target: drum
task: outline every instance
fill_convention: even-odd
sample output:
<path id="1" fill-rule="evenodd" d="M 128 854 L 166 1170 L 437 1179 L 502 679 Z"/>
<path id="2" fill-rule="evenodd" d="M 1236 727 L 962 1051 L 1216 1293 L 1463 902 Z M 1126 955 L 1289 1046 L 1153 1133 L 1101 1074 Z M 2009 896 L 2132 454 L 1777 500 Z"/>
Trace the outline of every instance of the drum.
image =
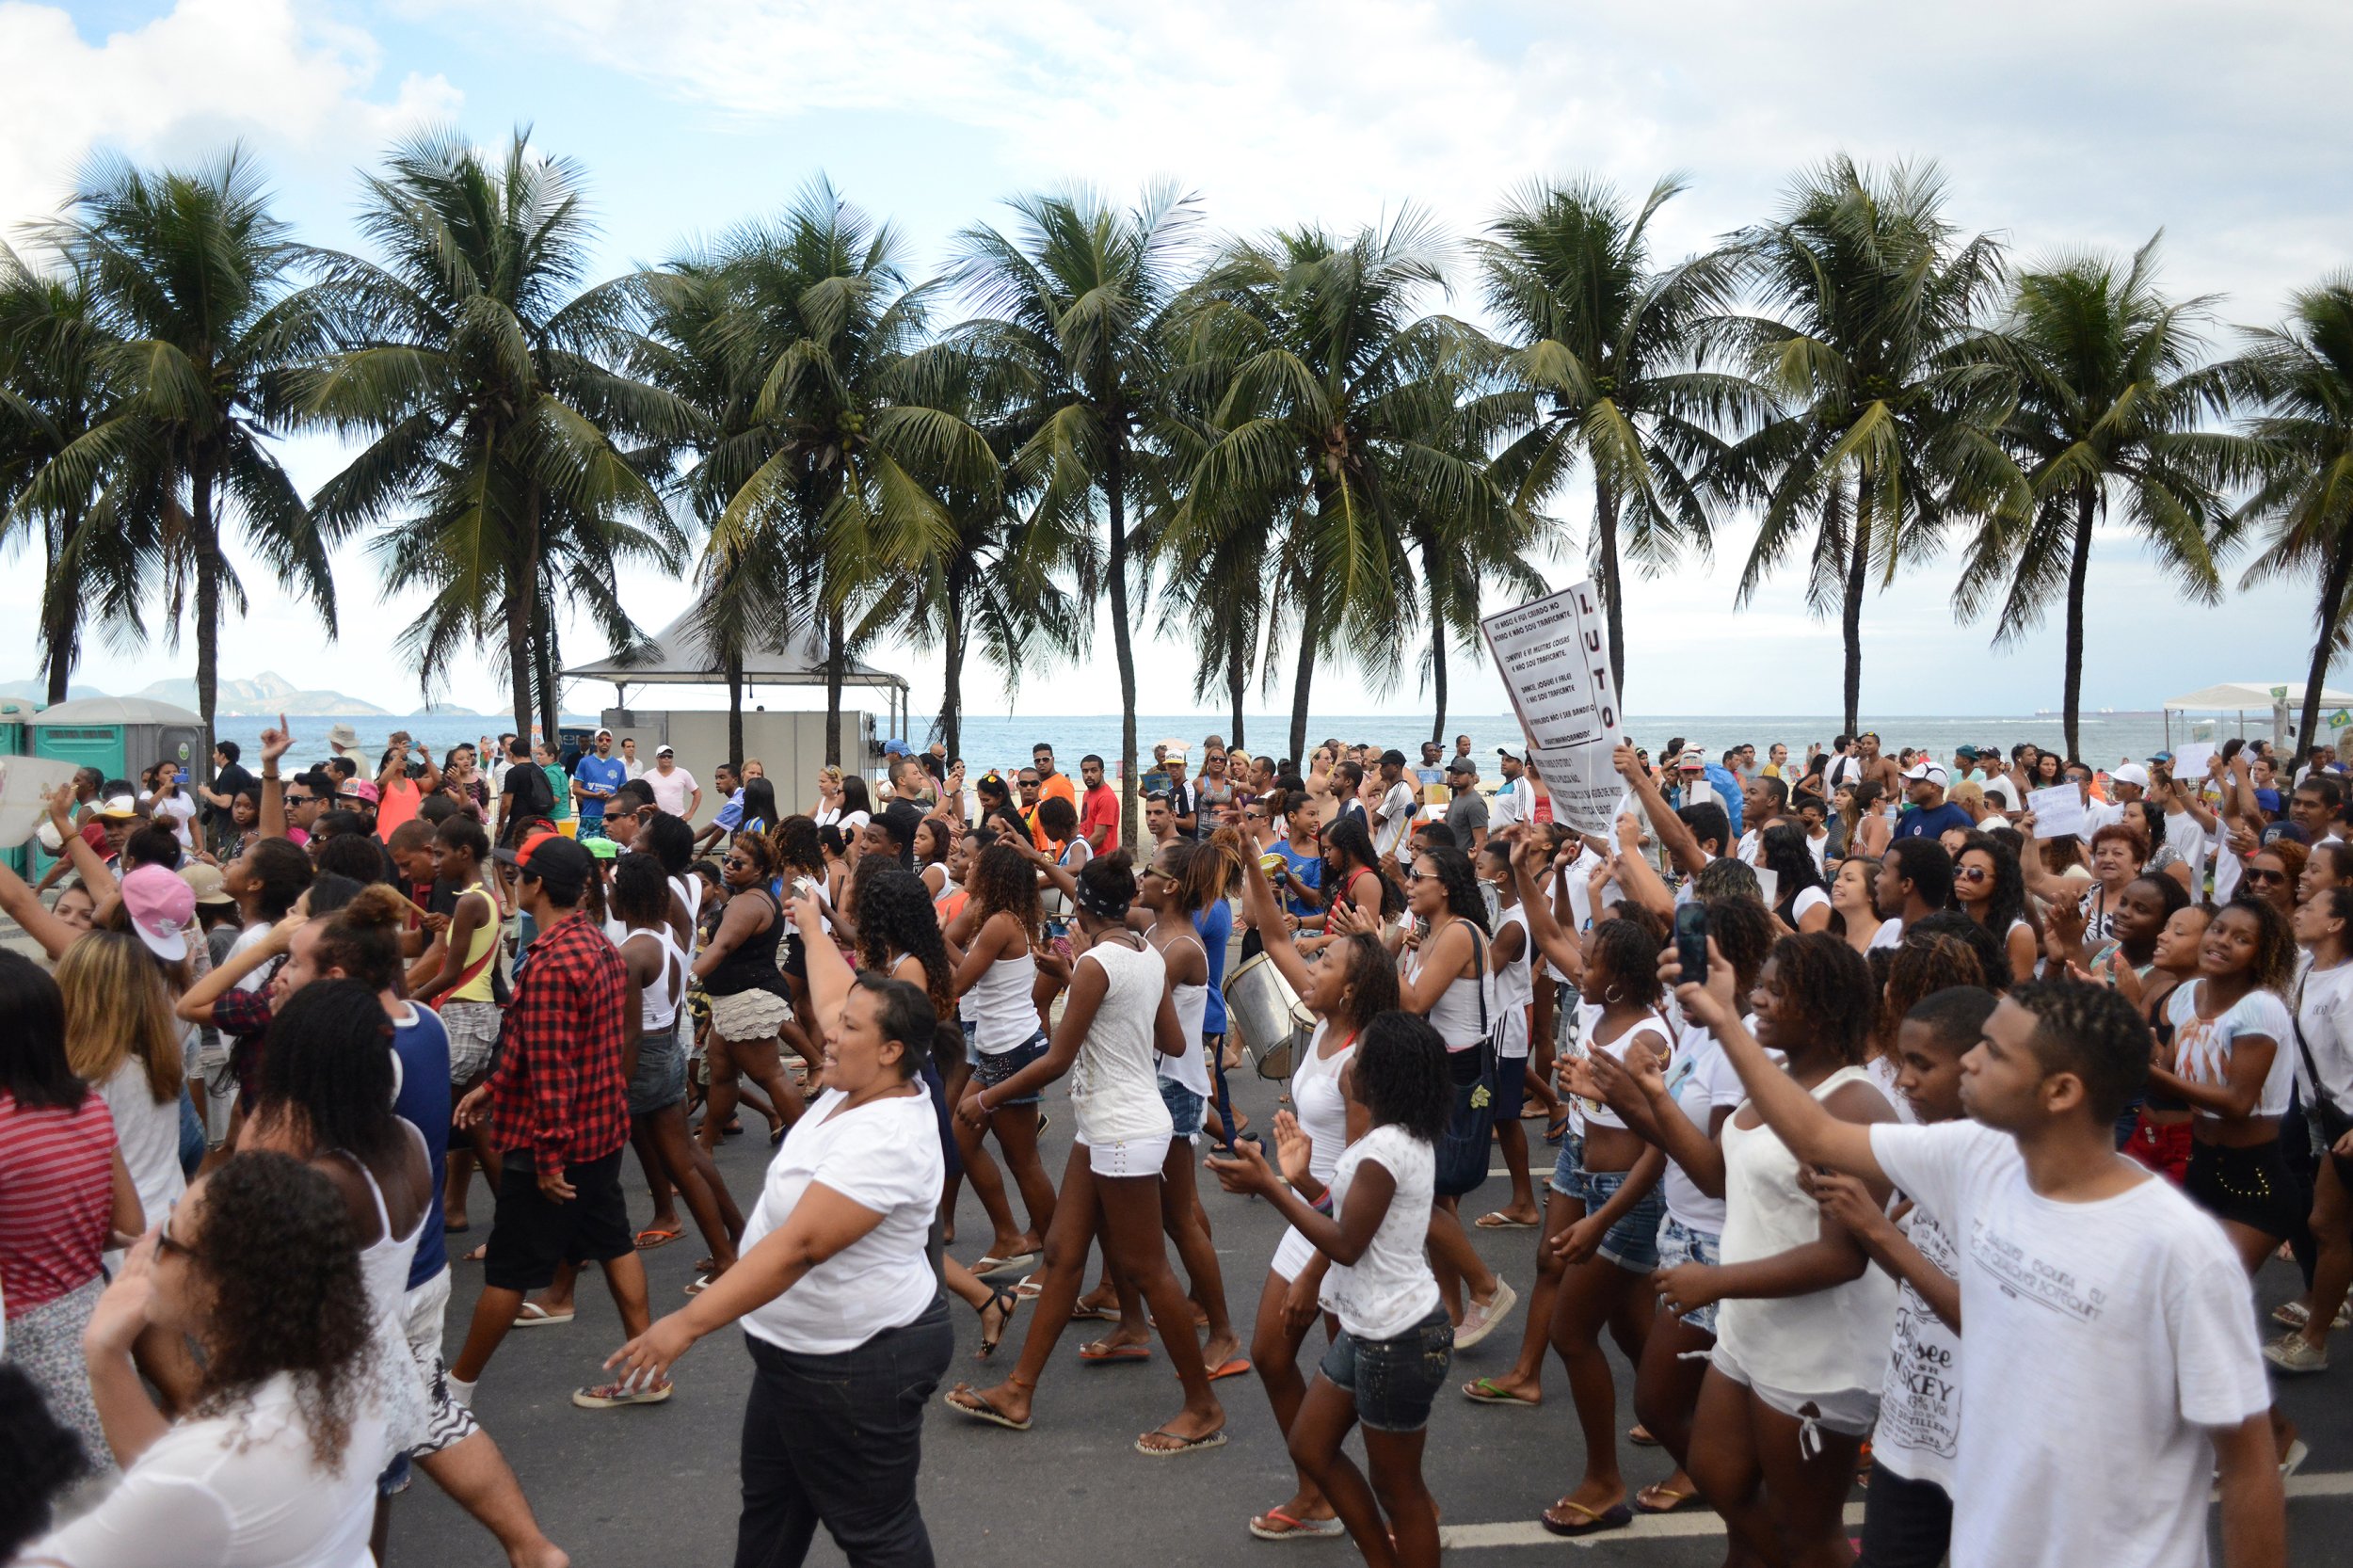
<path id="1" fill-rule="evenodd" d="M 1267 953 L 1259 952 L 1237 968 L 1225 981 L 1229 1032 L 1252 1054 L 1259 1077 L 1275 1080 L 1288 1079 L 1314 1028 L 1314 1016 Z"/>

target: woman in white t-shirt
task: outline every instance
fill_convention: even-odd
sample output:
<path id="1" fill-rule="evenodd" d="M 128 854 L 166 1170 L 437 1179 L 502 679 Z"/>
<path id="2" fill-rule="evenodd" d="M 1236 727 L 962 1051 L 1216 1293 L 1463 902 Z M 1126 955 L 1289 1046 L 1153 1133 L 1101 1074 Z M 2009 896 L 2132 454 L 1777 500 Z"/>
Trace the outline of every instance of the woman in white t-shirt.
<path id="1" fill-rule="evenodd" d="M 807 941 L 811 1008 L 824 1046 L 817 1096 L 788 1130 L 745 1227 L 739 1262 L 679 1311 L 660 1320 L 607 1360 L 622 1384 L 661 1384 L 673 1363 L 704 1335 L 741 1319 L 755 1370 L 744 1421 L 742 1544 L 808 1540 L 821 1522 L 856 1560 L 927 1560 L 930 1547 L 916 1497 L 924 1408 L 953 1352 L 953 1332 L 926 1249 L 945 1175 L 937 1114 L 921 1077 L 939 1022 L 925 987 L 870 969 L 853 974 L 830 941 Z M 813 902 L 799 899 L 794 910 L 805 934 L 817 925 Z"/>
<path id="2" fill-rule="evenodd" d="M 21 1561 L 69 1568 L 131 1568 L 168 1560 L 176 1568 L 366 1568 L 377 1476 L 388 1456 L 368 1297 L 343 1196 L 324 1175 L 283 1154 L 244 1153 L 192 1185 L 175 1210 L 131 1250 L 125 1266 L 101 1298 L 83 1340 L 107 1442 L 125 1477 L 95 1510 L 28 1548 Z M 194 1415 L 173 1423 L 150 1400 L 132 1360 L 132 1346 L 151 1326 L 193 1339 L 203 1351 Z"/>
<path id="3" fill-rule="evenodd" d="M 2313 1283 L 2288 1333 L 2265 1350 L 2267 1359 L 2285 1371 L 2303 1372 L 2327 1369 L 2326 1339 L 2353 1283 L 2353 889 L 2331 885 L 2312 894 L 2298 906 L 2292 927 L 2309 960 L 2297 981 L 2293 1000 L 2297 1043 L 2294 1066 L 2309 1117 L 2327 1149 L 2315 1174 L 2312 1226 L 2316 1254 Z"/>
<path id="4" fill-rule="evenodd" d="M 1161 1171 L 1174 1133 L 1174 1119 L 1157 1086 L 1156 1056 L 1200 1048 L 1180 1030 L 1160 952 L 1126 923 L 1138 886 L 1123 851 L 1091 861 L 1076 879 L 1076 959 L 1064 1010 L 1045 1054 L 1011 1075 L 971 1089 L 956 1111 L 960 1122 L 978 1128 L 1004 1103 L 1019 1104 L 1067 1073 L 1075 1125 L 1072 1150 L 1048 1233 L 1045 1275 L 1016 1369 L 999 1384 L 980 1391 L 960 1384 L 945 1398 L 950 1407 L 974 1418 L 1014 1430 L 1028 1430 L 1038 1380 L 1075 1308 L 1090 1243 L 1099 1233 L 1114 1272 L 1142 1294 L 1184 1388 L 1185 1408 L 1133 1445 L 1144 1456 L 1163 1457 L 1221 1447 L 1226 1442 L 1224 1412 L 1211 1388 L 1186 1297 L 1169 1266 L 1161 1236 Z"/>
<path id="5" fill-rule="evenodd" d="M 1798 1160 L 1751 1101 L 1721 1126 L 1726 1207 L 1720 1264 L 1686 1263 L 1653 1277 L 1664 1306 L 1680 1314 L 1721 1302 L 1717 1342 L 1699 1399 L 1690 1450 L 1689 1474 L 1737 1540 L 1763 1560 L 1840 1560 L 1846 1554 L 1842 1512 L 1862 1443 L 1874 1427 L 1897 1305 L 1897 1286 L 1801 1186 Z M 1897 1113 L 1863 1066 L 1879 1000 L 1863 957 L 1834 936 L 1786 936 L 1774 945 L 1751 996 L 1757 1045 L 1785 1052 L 1788 1073 L 1834 1116 L 1856 1124 L 1893 1122 Z M 1721 958 L 1710 952 L 1708 998 L 1702 1019 L 1721 1042 L 1747 1027 L 1730 1015 L 1729 987 L 1712 984 Z M 1871 1192 L 1872 1202 L 1885 1204 L 1884 1184 Z"/>
<path id="6" fill-rule="evenodd" d="M 1263 1195 L 1328 1262 L 1320 1302 L 1339 1326 L 1289 1430 L 1289 1451 L 1331 1502 L 1365 1560 L 1433 1568 L 1440 1560 L 1436 1513 L 1420 1465 L 1431 1407 L 1449 1368 L 1454 1336 L 1426 1252 L 1436 1170 L 1435 1141 L 1445 1135 L 1455 1100 L 1441 1037 L 1430 1023 L 1409 1014 L 1388 1011 L 1369 1023 L 1349 1072 L 1353 1096 L 1362 1105 L 1369 1128 L 1339 1156 L 1328 1183 L 1315 1176 L 1312 1141 L 1290 1112 L 1277 1112 L 1274 1127 L 1282 1170 L 1278 1176 L 1254 1144 L 1235 1144 L 1236 1157 L 1209 1162 L 1227 1191 Z M 1344 1438 L 1361 1425 L 1371 1481 L 1341 1451 Z"/>
<path id="7" fill-rule="evenodd" d="M 2184 1190 L 2219 1221 L 2250 1274 L 2305 1221 L 2304 1205 L 2281 1146 L 2280 1124 L 2289 1108 L 2295 1078 L 2295 1026 L 2284 999 L 2293 982 L 2297 952 L 2288 920 L 2267 902 L 2241 897 L 2212 918 L 2201 947 L 2198 977 L 2176 987 L 2166 1004 L 2172 1029 L 2171 1062 L 2151 1068 L 2150 1089 L 2177 1097 L 2192 1110 L 2192 1145 Z"/>
<path id="8" fill-rule="evenodd" d="M 165 762 L 157 764 L 153 791 L 147 803 L 152 821 L 169 827 L 184 849 L 200 848 L 191 829 L 198 813 L 198 803 L 181 784 L 176 764 Z"/>
<path id="9" fill-rule="evenodd" d="M 76 940 L 56 962 L 56 977 L 64 1003 L 67 1056 L 72 1070 L 101 1095 L 114 1119 L 122 1159 L 150 1223 L 168 1212 L 186 1187 L 179 1154 L 183 1080 L 182 1025 L 173 1013 L 174 1000 L 156 961 L 136 936 L 113 931 L 92 930 Z"/>
<path id="10" fill-rule="evenodd" d="M 1878 860 L 1856 853 L 1841 860 L 1829 888 L 1833 916 L 1829 928 L 1858 953 L 1865 953 L 1877 945 L 1878 935 L 1885 923 L 1877 912 L 1874 887 L 1879 868 Z"/>

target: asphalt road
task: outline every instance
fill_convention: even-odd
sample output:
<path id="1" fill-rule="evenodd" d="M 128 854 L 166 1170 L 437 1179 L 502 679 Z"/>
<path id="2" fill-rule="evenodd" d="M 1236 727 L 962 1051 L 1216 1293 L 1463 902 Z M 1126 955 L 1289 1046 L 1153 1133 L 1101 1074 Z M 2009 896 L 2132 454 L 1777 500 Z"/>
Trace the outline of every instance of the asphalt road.
<path id="1" fill-rule="evenodd" d="M 1246 1518 L 1289 1496 L 1292 1483 L 1279 1433 L 1255 1378 L 1221 1382 L 1232 1440 L 1224 1449 L 1158 1461 L 1135 1454 L 1130 1443 L 1177 1408 L 1177 1387 L 1162 1355 L 1140 1365 L 1081 1366 L 1076 1350 L 1094 1325 L 1075 1324 L 1056 1348 L 1027 1434 L 981 1426 L 935 1404 L 926 1433 L 921 1503 L 939 1561 L 961 1568 L 1062 1568 L 1129 1560 L 1183 1565 L 1257 1559 L 1337 1563 L 1357 1560 L 1346 1542 L 1257 1543 L 1244 1530 Z M 568 1400 L 622 1338 L 611 1299 L 594 1274 L 584 1277 L 575 1322 L 511 1334 L 480 1385 L 475 1407 L 517 1470 L 546 1530 L 583 1567 L 731 1562 L 737 1512 L 737 1432 L 750 1368 L 738 1337 L 708 1338 L 679 1365 L 677 1396 L 662 1406 L 590 1413 Z M 1701 1568 L 1722 1560 L 1721 1524 L 1696 1508 L 1573 1544 L 1545 1535 L 1536 1516 L 1576 1480 L 1580 1452 L 1563 1372 L 1550 1361 L 1543 1409 L 1488 1409 L 1445 1394 L 1433 1416 L 1425 1469 L 1445 1517 L 1449 1556 L 1475 1549 L 1481 1561 L 1569 1560 L 1595 1548 L 1641 1568 Z M 2280 1397 L 2312 1446 L 2306 1471 L 2290 1483 L 2290 1561 L 2301 1568 L 2342 1563 L 2353 1516 L 2353 1411 L 2344 1368 L 2281 1384 Z M 491 1538 L 423 1478 L 393 1506 L 390 1560 L 394 1568 L 464 1568 L 504 1560 Z M 1244 1336 L 1281 1224 L 1264 1203 L 1224 1195 L 1211 1182 L 1206 1197 L 1238 1327 Z M 657 1315 L 676 1307 L 700 1252 L 690 1225 L 686 1239 L 644 1256 Z M 1029 1324 L 1025 1310 L 995 1363 L 972 1362 L 977 1320 L 952 1302 L 960 1349 L 949 1379 L 997 1380 Z M 726 1143 L 720 1167 L 747 1210 L 768 1153 L 752 1116 L 753 1134 Z M 1457 1382 L 1503 1369 L 1513 1358 L 1524 1320 L 1518 1313 L 1485 1344 L 1457 1355 Z M 1532 1274 L 1533 1232 L 1474 1233 L 1489 1263 L 1520 1284 Z M 479 1288 L 480 1266 L 458 1263 L 446 1333 L 454 1354 Z M 1625 1448 L 1621 1458 L 1630 1487 L 1663 1479 L 1671 1466 L 1660 1450 Z M 1275 1108 L 1278 1086 L 1237 1075 L 1235 1098 L 1260 1126 Z M 1060 1176 L 1070 1120 L 1057 1094 L 1046 1143 L 1048 1170 Z M 986 1224 L 968 1193 L 959 1216 L 968 1241 L 952 1251 L 968 1261 L 986 1239 Z M 2265 1309 L 2295 1292 L 2295 1271 L 2275 1262 L 2258 1284 Z M 1500 1175 L 1465 1204 L 1492 1208 L 1507 1195 Z M 476 1184 L 473 1240 L 486 1233 L 489 1201 Z M 1631 1372 L 1619 1364 L 1619 1399 L 1631 1424 Z M 844 1560 L 821 1532 L 811 1562 Z M 641 1224 L 649 1205 L 637 1190 L 631 1208 Z M 2353 1337 L 2339 1336 L 2339 1356 L 2353 1360 Z"/>

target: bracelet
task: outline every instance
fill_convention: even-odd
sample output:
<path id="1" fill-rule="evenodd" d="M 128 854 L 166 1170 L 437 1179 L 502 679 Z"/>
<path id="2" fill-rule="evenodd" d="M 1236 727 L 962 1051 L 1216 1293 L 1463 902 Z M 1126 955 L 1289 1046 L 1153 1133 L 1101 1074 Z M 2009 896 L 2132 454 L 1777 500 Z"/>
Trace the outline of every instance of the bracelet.
<path id="1" fill-rule="evenodd" d="M 1309 1206 L 1316 1211 L 1328 1217 L 1334 1213 L 1334 1206 L 1331 1192 L 1328 1189 Z"/>

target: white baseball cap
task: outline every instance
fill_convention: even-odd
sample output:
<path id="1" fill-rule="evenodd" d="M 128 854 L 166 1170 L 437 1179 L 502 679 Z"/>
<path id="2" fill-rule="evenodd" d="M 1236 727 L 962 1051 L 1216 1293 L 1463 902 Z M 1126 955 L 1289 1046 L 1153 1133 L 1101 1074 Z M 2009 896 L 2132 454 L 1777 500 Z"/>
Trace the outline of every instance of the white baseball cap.
<path id="1" fill-rule="evenodd" d="M 1901 776 L 1908 781 L 1929 781 L 1942 789 L 1948 783 L 1948 773 L 1945 767 L 1933 761 L 1924 760 L 1904 772 Z"/>
<path id="2" fill-rule="evenodd" d="M 2127 762 L 2118 766 L 2109 772 L 2109 778 L 2116 783 L 2136 786 L 2146 789 L 2150 782 L 2150 775 L 2145 767 L 2137 763 Z"/>

